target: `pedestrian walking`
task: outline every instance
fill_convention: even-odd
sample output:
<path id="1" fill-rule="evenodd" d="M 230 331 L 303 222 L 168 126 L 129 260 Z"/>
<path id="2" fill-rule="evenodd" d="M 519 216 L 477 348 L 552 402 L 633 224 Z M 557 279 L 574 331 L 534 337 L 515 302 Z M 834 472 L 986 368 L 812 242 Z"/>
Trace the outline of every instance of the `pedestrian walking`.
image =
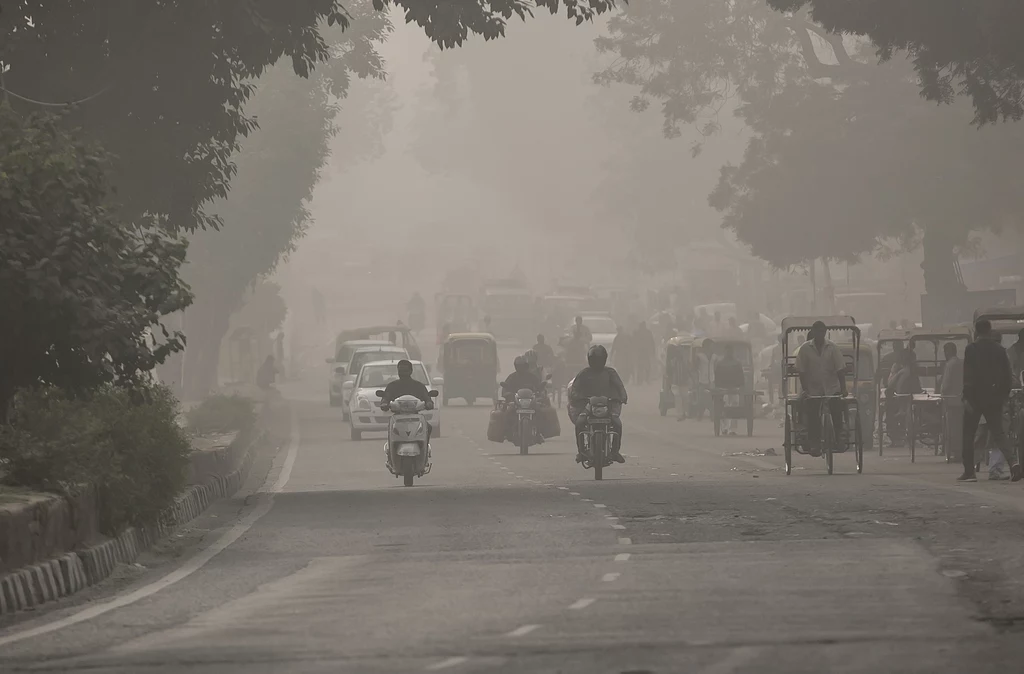
<path id="1" fill-rule="evenodd" d="M 629 384 L 633 376 L 635 357 L 635 345 L 632 336 L 627 332 L 625 327 L 619 326 L 614 340 L 612 346 L 610 357 L 614 366 L 624 383 Z"/>
<path id="2" fill-rule="evenodd" d="M 647 327 L 645 322 L 641 321 L 637 327 L 633 336 L 634 352 L 636 356 L 636 378 L 638 384 L 647 384 L 651 378 L 651 368 L 656 355 L 657 345 L 653 332 Z"/>
<path id="3" fill-rule="evenodd" d="M 991 322 L 983 319 L 975 324 L 976 340 L 967 346 L 964 353 L 963 376 L 964 419 L 963 426 L 963 460 L 964 472 L 956 481 L 961 482 L 976 482 L 974 450 L 975 446 L 975 436 L 980 420 L 984 417 L 991 440 L 1002 452 L 1010 466 L 1011 480 L 1015 482 L 1021 480 L 1021 468 L 1015 452 L 1010 446 L 1003 427 L 1003 410 L 1010 392 L 1012 379 L 1011 368 L 1006 351 L 993 335 Z"/>

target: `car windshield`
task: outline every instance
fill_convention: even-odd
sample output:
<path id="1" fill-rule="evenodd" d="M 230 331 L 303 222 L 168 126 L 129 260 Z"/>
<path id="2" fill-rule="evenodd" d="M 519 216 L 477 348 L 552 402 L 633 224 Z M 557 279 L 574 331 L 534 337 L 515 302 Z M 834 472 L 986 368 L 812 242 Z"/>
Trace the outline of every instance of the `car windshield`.
<path id="1" fill-rule="evenodd" d="M 376 349 L 368 351 L 356 351 L 353 355 L 351 361 L 351 365 L 348 371 L 354 373 L 358 373 L 364 364 L 371 362 L 385 360 L 397 360 L 409 357 L 407 352 L 403 349 Z"/>
<path id="2" fill-rule="evenodd" d="M 583 324 L 590 329 L 592 333 L 615 333 L 617 329 L 616 323 L 610 317 L 596 316 L 585 316 L 583 319 Z"/>
<path id="3" fill-rule="evenodd" d="M 341 345 L 336 354 L 335 362 L 342 364 L 348 364 L 354 352 L 355 352 L 359 349 L 375 345 L 365 343 L 359 344 L 348 343 Z M 384 346 L 386 347 L 390 345 L 387 341 L 381 340 L 380 346 Z"/>
<path id="4" fill-rule="evenodd" d="M 358 384 L 358 388 L 382 388 L 398 378 L 397 363 L 393 364 L 373 364 L 364 366 L 361 371 Z M 430 382 L 425 369 L 422 364 L 414 364 L 412 378 L 428 386 Z"/>

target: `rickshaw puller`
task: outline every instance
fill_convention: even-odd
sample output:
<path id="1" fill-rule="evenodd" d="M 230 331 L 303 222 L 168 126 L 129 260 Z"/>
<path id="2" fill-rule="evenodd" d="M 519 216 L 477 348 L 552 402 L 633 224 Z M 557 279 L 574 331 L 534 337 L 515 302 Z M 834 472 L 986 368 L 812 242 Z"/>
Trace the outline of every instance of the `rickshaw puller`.
<path id="1" fill-rule="evenodd" d="M 797 366 L 802 389 L 801 396 L 824 396 L 847 395 L 844 358 L 838 346 L 826 337 L 827 329 L 823 321 L 816 321 L 809 332 L 809 340 L 800 347 L 797 359 Z M 808 451 L 813 457 L 821 455 L 820 400 L 803 400 L 803 410 L 808 441 Z M 843 432 L 846 403 L 842 398 L 832 398 L 828 402 L 837 441 Z"/>

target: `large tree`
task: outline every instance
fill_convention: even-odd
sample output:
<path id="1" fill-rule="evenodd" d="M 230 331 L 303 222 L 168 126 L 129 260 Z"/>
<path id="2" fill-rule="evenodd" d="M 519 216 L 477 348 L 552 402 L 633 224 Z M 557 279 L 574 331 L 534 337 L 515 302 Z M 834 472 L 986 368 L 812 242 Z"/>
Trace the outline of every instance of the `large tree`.
<path id="1" fill-rule="evenodd" d="M 349 89 L 350 77 L 383 78 L 383 65 L 373 46 L 383 40 L 391 27 L 384 15 L 377 13 L 354 14 L 352 26 L 343 34 L 337 31 L 326 33 L 333 57 L 306 78 L 296 78 L 286 68 L 274 67 L 261 78 L 258 89 L 243 110 L 261 125 L 231 158 L 238 168 L 226 199 L 214 202 L 209 209 L 224 223 L 218 231 L 200 231 L 191 237 L 186 276 L 196 292 L 196 302 L 185 315 L 185 333 L 189 340 L 185 356 L 183 389 L 188 397 L 198 397 L 215 387 L 221 341 L 227 331 L 231 314 L 240 308 L 247 289 L 274 270 L 281 258 L 291 252 L 311 221 L 307 203 L 330 156 L 330 144 L 337 130 L 337 121 Z M 360 145 L 340 149 L 349 160 L 373 150 L 372 136 L 364 123 Z"/>
<path id="2" fill-rule="evenodd" d="M 937 291 L 955 286 L 952 252 L 972 228 L 1002 224 L 1015 203 L 1006 196 L 1012 160 L 998 150 L 1008 137 L 994 134 L 979 135 L 955 109 L 937 108 L 916 96 L 914 72 L 902 58 L 879 66 L 866 40 L 844 39 L 811 22 L 806 12 L 788 15 L 771 11 L 761 0 L 740 0 L 731 4 L 692 0 L 688 2 L 636 4 L 610 21 L 612 36 L 599 42 L 599 48 L 620 54 L 619 62 L 598 76 L 599 81 L 620 81 L 639 88 L 634 106 L 643 110 L 652 100 L 661 100 L 666 135 L 675 136 L 682 124 L 695 124 L 708 135 L 716 131 L 721 107 L 731 104 L 753 133 L 743 165 L 726 169 L 712 203 L 728 212 L 725 223 L 767 260 L 782 266 L 821 256 L 850 259 L 873 248 L 880 238 L 903 235 L 917 226 L 925 228 L 926 278 Z"/>
<path id="3" fill-rule="evenodd" d="M 186 307 L 192 296 L 178 274 L 185 255 L 185 242 L 166 233 L 150 219 L 123 221 L 112 212 L 111 188 L 106 175 L 110 157 L 96 145 L 63 128 L 56 117 L 40 113 L 23 118 L 0 103 L 0 311 L 4 323 L 0 335 L 0 420 L 4 419 L 15 390 L 48 384 L 79 392 L 111 381 L 126 385 L 144 376 L 168 355 L 182 347 L 181 335 L 162 333 L 157 322 L 162 316 Z"/>
<path id="4" fill-rule="evenodd" d="M 971 98 L 975 108 L 974 122 L 982 124 L 999 120 L 1020 120 L 1024 114 L 1024 44 L 1019 35 L 1024 22 L 1024 4 L 1018 0 L 856 0 L 767 0 L 768 4 L 779 11 L 792 13 L 808 7 L 812 19 L 834 34 L 866 35 L 877 45 L 879 57 L 886 60 L 899 52 L 906 52 L 912 59 L 919 75 L 922 93 L 931 101 L 948 102 L 961 95 Z"/>

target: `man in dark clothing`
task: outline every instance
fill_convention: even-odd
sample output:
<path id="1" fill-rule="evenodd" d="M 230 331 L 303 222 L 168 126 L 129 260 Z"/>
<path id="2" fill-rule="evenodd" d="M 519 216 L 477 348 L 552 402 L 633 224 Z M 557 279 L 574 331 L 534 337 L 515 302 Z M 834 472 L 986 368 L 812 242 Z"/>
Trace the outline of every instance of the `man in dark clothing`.
<path id="1" fill-rule="evenodd" d="M 964 419 L 963 428 L 963 456 L 964 474 L 957 478 L 957 482 L 976 482 L 974 451 L 974 439 L 980 420 L 983 416 L 992 439 L 1002 452 L 1011 468 L 1011 481 L 1019 481 L 1022 476 L 1020 464 L 1006 437 L 1003 427 L 1003 409 L 1010 392 L 1012 383 L 1011 367 L 1005 350 L 991 331 L 991 321 L 981 319 L 975 326 L 976 340 L 967 346 L 964 353 L 963 376 Z"/>
<path id="2" fill-rule="evenodd" d="M 525 356 L 517 356 L 514 362 L 514 370 L 501 385 L 503 394 L 514 394 L 521 389 L 528 389 L 541 394 L 544 390 L 544 383 L 530 368 L 529 363 Z"/>
<path id="3" fill-rule="evenodd" d="M 589 346 L 593 339 L 591 330 L 583 323 L 582 316 L 577 315 L 575 318 L 575 322 L 571 329 L 571 333 L 574 339 L 580 340 Z"/>
<path id="4" fill-rule="evenodd" d="M 549 373 L 554 368 L 555 362 L 555 354 L 553 348 L 547 343 L 543 334 L 537 334 L 537 341 L 532 350 L 536 353 L 537 357 L 538 365 Z"/>
<path id="5" fill-rule="evenodd" d="M 739 407 L 741 395 L 734 390 L 744 388 L 746 379 L 742 363 L 735 356 L 732 344 L 726 344 L 724 348 L 724 356 L 714 366 L 714 385 L 716 389 L 722 389 L 726 391 L 723 396 L 723 404 L 727 407 Z M 727 418 L 720 420 L 722 435 L 736 435 L 738 420 Z"/>
<path id="6" fill-rule="evenodd" d="M 587 357 L 589 365 L 577 374 L 569 393 L 568 411 L 570 419 L 575 425 L 579 453 L 576 461 L 582 461 L 582 447 L 581 432 L 585 429 L 587 421 L 585 410 L 590 398 L 603 396 L 614 402 L 610 405 L 615 441 L 610 458 L 619 463 L 625 463 L 620 453 L 622 433 L 622 426 L 620 416 L 621 406 L 627 402 L 627 394 L 624 384 L 615 369 L 606 366 L 608 354 L 604 346 L 596 345 L 589 349 Z"/>
<path id="7" fill-rule="evenodd" d="M 644 384 L 649 382 L 651 375 L 651 370 L 656 353 L 657 347 L 654 335 L 644 322 L 640 322 L 634 333 L 634 349 L 636 357 L 636 369 L 637 383 Z"/>
<path id="8" fill-rule="evenodd" d="M 433 409 L 433 401 L 425 384 L 416 380 L 412 377 L 413 367 L 410 361 L 404 359 L 399 361 L 397 365 L 398 379 L 392 381 L 385 388 L 381 403 L 382 409 L 396 399 L 402 396 L 413 396 L 424 402 L 427 409 Z"/>

